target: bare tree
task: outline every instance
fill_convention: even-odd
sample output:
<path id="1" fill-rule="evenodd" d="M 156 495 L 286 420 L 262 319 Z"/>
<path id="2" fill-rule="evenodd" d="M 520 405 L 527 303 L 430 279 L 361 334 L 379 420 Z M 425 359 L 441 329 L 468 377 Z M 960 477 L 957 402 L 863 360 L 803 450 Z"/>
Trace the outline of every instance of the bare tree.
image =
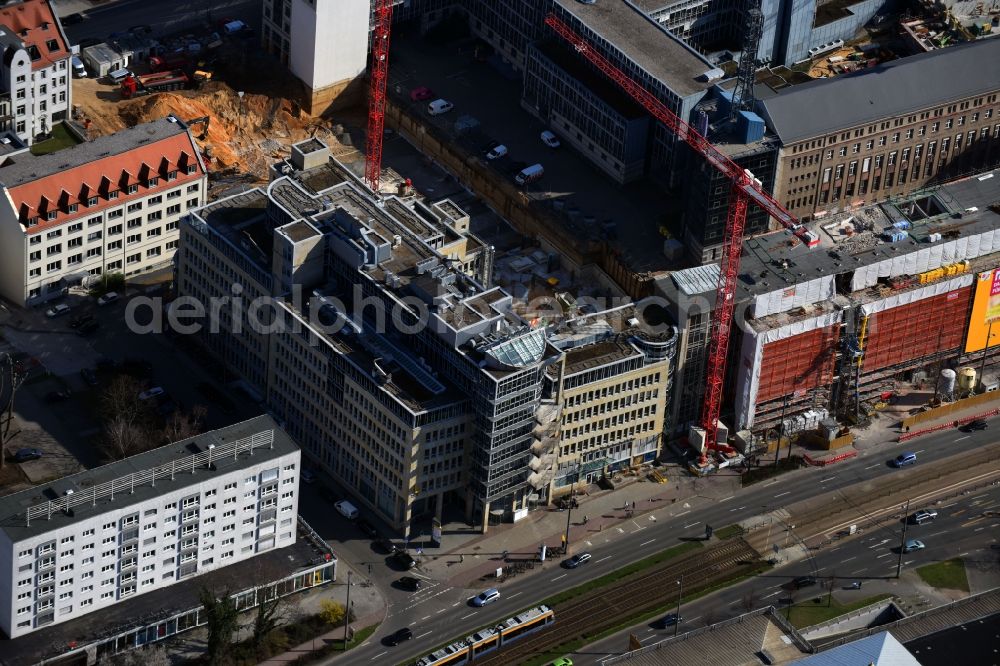
<path id="1" fill-rule="evenodd" d="M 204 406 L 196 405 L 187 413 L 176 411 L 166 421 L 162 436 L 165 443 L 171 443 L 193 437 L 201 433 L 207 411 Z"/>
<path id="2" fill-rule="evenodd" d="M 252 643 L 255 655 L 259 654 L 259 650 L 267 636 L 271 633 L 284 618 L 284 606 L 282 598 L 278 595 L 276 585 L 258 588 L 258 605 L 255 612 L 252 628 Z"/>
<path id="3" fill-rule="evenodd" d="M 110 655 L 105 657 L 98 662 L 99 666 L 170 666 L 170 661 L 164 647 L 157 645 L 133 650 L 115 655 Z"/>
<path id="4" fill-rule="evenodd" d="M 100 409 L 104 422 L 104 451 L 111 459 L 121 459 L 149 449 L 155 440 L 150 436 L 149 425 L 151 419 L 150 406 L 138 398 L 141 388 L 136 379 L 123 375 L 115 378 L 103 394 Z"/>
<path id="5" fill-rule="evenodd" d="M 199 600 L 204 608 L 208 632 L 206 658 L 211 665 L 217 666 L 228 662 L 227 652 L 231 645 L 233 634 L 237 627 L 238 612 L 228 589 L 217 596 L 206 587 L 202 587 L 199 593 Z"/>

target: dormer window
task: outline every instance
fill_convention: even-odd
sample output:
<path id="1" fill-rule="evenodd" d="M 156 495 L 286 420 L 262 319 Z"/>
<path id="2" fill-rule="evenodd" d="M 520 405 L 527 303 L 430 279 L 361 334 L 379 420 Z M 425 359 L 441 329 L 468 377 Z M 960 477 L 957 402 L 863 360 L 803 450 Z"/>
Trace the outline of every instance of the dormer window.
<path id="1" fill-rule="evenodd" d="M 187 174 L 194 174 L 197 170 L 197 166 L 192 164 L 187 166 Z"/>
<path id="2" fill-rule="evenodd" d="M 39 60 L 41 56 L 37 46 L 33 45 L 29 45 L 26 49 L 28 53 L 29 57 L 33 62 Z"/>
<path id="3" fill-rule="evenodd" d="M 27 226 L 30 227 L 36 226 L 39 222 L 39 218 L 38 216 L 34 216 L 29 218 L 27 222 Z"/>
<path id="4" fill-rule="evenodd" d="M 170 181 L 176 180 L 177 176 L 177 170 L 172 170 L 167 173 L 167 180 Z"/>
<path id="5" fill-rule="evenodd" d="M 72 203 L 74 204 L 69 204 L 68 209 L 68 213 L 72 214 L 78 212 L 78 204 L 76 203 Z"/>
<path id="6" fill-rule="evenodd" d="M 138 191 L 138 186 L 137 184 L 133 184 L 128 186 L 128 191 L 127 189 L 128 194 L 136 194 Z"/>
<path id="7" fill-rule="evenodd" d="M 94 206 L 98 205 L 98 197 L 94 196 L 87 198 L 87 206 Z"/>
<path id="8" fill-rule="evenodd" d="M 114 191 L 109 191 L 107 195 L 108 199 L 117 199 L 119 191 L 117 190 L 112 190 Z"/>
<path id="9" fill-rule="evenodd" d="M 159 178 L 157 177 L 152 177 L 147 180 L 146 186 L 149 187 L 153 187 L 157 185 L 158 185 Z"/>
<path id="10" fill-rule="evenodd" d="M 57 212 L 55 211 L 51 211 L 47 213 L 46 217 L 47 221 L 53 221 L 55 220 L 57 216 Z"/>

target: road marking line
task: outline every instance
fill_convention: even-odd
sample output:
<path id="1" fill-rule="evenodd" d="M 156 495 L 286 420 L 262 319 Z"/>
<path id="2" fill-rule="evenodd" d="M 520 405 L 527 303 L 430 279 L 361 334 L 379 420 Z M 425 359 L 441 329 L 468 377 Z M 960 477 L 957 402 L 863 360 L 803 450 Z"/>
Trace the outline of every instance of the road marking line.
<path id="1" fill-rule="evenodd" d="M 772 593 L 761 598 L 763 599 L 767 599 L 774 596 L 781 594 L 782 591 L 780 589 L 779 591 Z"/>
<path id="2" fill-rule="evenodd" d="M 472 612 L 461 618 L 459 618 L 463 620 L 473 616 L 474 614 L 475 616 L 475 612 Z"/>
<path id="3" fill-rule="evenodd" d="M 871 469 L 882 466 L 882 463 L 877 463 L 875 464 L 874 464 L 864 468 L 866 470 Z"/>
<path id="4" fill-rule="evenodd" d="M 630 533 L 634 534 L 647 528 L 643 527 L 639 527 L 636 529 L 631 531 Z"/>
<path id="5" fill-rule="evenodd" d="M 969 552 L 967 552 L 959 554 L 959 557 L 964 557 L 969 555 Z"/>
<path id="6" fill-rule="evenodd" d="M 563 574 L 559 576 L 550 580 L 553 582 L 556 581 L 567 576 L 569 574 Z"/>
<path id="7" fill-rule="evenodd" d="M 967 435 L 956 439 L 955 441 L 961 441 L 967 439 L 971 437 L 970 435 Z"/>
<path id="8" fill-rule="evenodd" d="M 524 592 L 516 592 L 516 593 L 508 595 L 508 598 L 512 598 L 517 596 L 523 593 Z"/>
<path id="9" fill-rule="evenodd" d="M 388 651 L 383 651 L 383 652 L 371 658 L 370 660 L 373 661 L 380 658 L 382 656 L 388 653 L 386 652 Z"/>
<path id="10" fill-rule="evenodd" d="M 674 517 L 680 517 L 689 513 L 691 513 L 691 510 L 688 510 L 675 515 Z"/>
<path id="11" fill-rule="evenodd" d="M 419 573 L 414 571 L 412 575 L 419 578 L 430 581 L 431 579 L 428 575 Z"/>
<path id="12" fill-rule="evenodd" d="M 856 559 L 856 556 L 855 556 L 842 560 L 842 563 L 845 563 L 850 561 Z"/>
<path id="13" fill-rule="evenodd" d="M 443 608 L 437 611 L 436 610 L 436 614 L 439 614 L 447 611 L 447 608 Z"/>
<path id="14" fill-rule="evenodd" d="M 832 476 L 830 477 L 829 477 L 820 481 L 821 483 L 825 483 L 836 478 L 836 476 Z"/>
<path id="15" fill-rule="evenodd" d="M 431 631 L 429 631 L 425 633 L 417 636 L 414 638 L 418 639 L 422 638 L 431 634 L 432 633 L 434 633 Z"/>
<path id="16" fill-rule="evenodd" d="M 431 616 L 429 615 L 422 618 L 421 619 L 422 621 L 425 620 L 429 619 Z"/>
<path id="17" fill-rule="evenodd" d="M 613 556 L 607 556 L 595 561 L 595 564 L 606 560 L 611 558 Z"/>
<path id="18" fill-rule="evenodd" d="M 954 502 L 954 503 L 943 505 L 940 507 L 938 507 L 942 509 L 947 508 L 954 506 L 959 503 L 958 502 Z"/>
<path id="19" fill-rule="evenodd" d="M 460 602 L 454 602 L 456 603 L 452 604 L 452 607 L 457 607 L 455 606 L 461 605 L 459 604 L 463 602 L 458 601 Z"/>
<path id="20" fill-rule="evenodd" d="M 656 539 L 654 538 L 640 544 L 640 547 L 647 545 L 654 542 Z"/>
<path id="21" fill-rule="evenodd" d="M 739 508 L 734 508 L 729 510 L 730 512 L 734 512 L 740 510 Z"/>
<path id="22" fill-rule="evenodd" d="M 867 571 L 867 568 L 863 568 L 852 572 L 850 573 L 855 574 L 861 573 Z"/>
<path id="23" fill-rule="evenodd" d="M 878 556 L 877 557 L 876 559 L 880 559 L 884 557 L 888 556 L 892 554 L 891 552 L 888 552 Z"/>
<path id="24" fill-rule="evenodd" d="M 920 454 L 918 453 L 922 453 L 926 450 L 920 449 L 922 450 L 918 450 L 914 453 Z"/>
<path id="25" fill-rule="evenodd" d="M 697 521 L 695 522 L 684 526 L 684 529 L 686 529 L 696 525 L 700 524 L 701 521 Z"/>
<path id="26" fill-rule="evenodd" d="M 736 496 L 732 495 L 734 496 L 729 496 L 725 498 L 719 500 L 718 499 L 719 503 L 727 501 L 732 499 Z"/>
<path id="27" fill-rule="evenodd" d="M 985 526 L 974 529 L 974 532 L 978 532 L 983 530 L 986 529 L 986 526 Z"/>
<path id="28" fill-rule="evenodd" d="M 791 491 L 786 491 L 782 493 L 780 493 L 774 496 L 776 498 L 791 494 Z"/>

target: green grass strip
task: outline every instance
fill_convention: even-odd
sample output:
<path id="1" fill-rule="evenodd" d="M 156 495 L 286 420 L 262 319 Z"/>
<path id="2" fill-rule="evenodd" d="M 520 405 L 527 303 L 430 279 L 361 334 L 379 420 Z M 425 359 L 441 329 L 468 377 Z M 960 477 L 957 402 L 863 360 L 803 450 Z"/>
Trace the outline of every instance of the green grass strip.
<path id="1" fill-rule="evenodd" d="M 964 562 L 960 557 L 916 568 L 917 575 L 926 583 L 936 588 L 954 589 L 969 592 L 970 590 Z"/>

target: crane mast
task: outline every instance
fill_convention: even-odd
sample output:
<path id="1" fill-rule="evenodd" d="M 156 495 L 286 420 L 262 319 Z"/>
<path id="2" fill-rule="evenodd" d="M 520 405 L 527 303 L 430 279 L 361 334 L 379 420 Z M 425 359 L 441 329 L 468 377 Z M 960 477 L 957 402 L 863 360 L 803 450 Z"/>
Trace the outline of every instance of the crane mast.
<path id="1" fill-rule="evenodd" d="M 373 16 L 368 117 L 366 145 L 365 180 L 376 195 L 379 191 L 386 101 L 386 94 L 392 11 L 392 0 L 376 0 Z"/>
<path id="2" fill-rule="evenodd" d="M 711 319 L 706 370 L 706 386 L 699 423 L 705 433 L 705 442 L 707 450 L 716 450 L 718 427 L 726 371 L 727 353 L 734 318 L 735 296 L 747 210 L 750 203 L 755 203 L 807 244 L 812 244 L 807 230 L 796 222 L 796 218 L 766 192 L 749 171 L 741 167 L 712 145 L 708 139 L 679 117 L 659 99 L 609 61 L 557 16 L 549 13 L 544 22 L 595 67 L 616 83 L 648 112 L 704 158 L 730 181 L 730 197 L 720 263 L 720 273 L 716 289 L 716 303 Z"/>

